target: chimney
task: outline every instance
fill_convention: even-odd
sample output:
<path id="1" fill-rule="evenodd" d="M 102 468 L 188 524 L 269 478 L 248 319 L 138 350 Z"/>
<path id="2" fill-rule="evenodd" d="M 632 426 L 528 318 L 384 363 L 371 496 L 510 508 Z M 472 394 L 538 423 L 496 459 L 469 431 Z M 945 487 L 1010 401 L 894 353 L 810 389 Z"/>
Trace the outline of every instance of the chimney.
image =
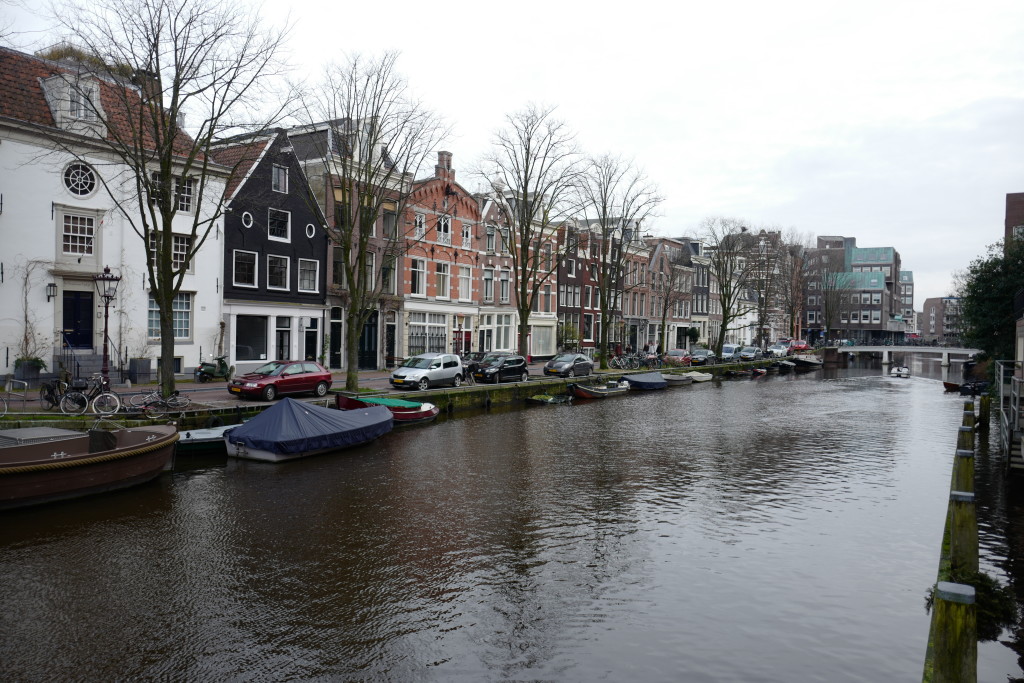
<path id="1" fill-rule="evenodd" d="M 437 164 L 435 167 L 435 177 L 439 179 L 445 180 L 450 182 L 454 182 L 455 173 L 452 169 L 452 153 L 447 151 L 439 151 Z"/>

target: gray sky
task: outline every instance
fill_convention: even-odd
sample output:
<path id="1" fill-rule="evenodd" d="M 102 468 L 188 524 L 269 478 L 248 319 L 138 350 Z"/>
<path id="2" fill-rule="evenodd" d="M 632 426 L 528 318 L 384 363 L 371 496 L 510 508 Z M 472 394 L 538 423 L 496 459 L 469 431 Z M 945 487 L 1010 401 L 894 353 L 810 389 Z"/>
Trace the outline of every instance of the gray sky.
<path id="1" fill-rule="evenodd" d="M 579 132 L 579 141 L 586 151 L 634 158 L 667 199 L 649 229 L 657 235 L 695 234 L 700 219 L 717 214 L 741 219 L 752 227 L 776 227 L 805 234 L 854 236 L 861 247 L 894 246 L 916 278 L 915 307 L 920 310 L 925 298 L 950 294 L 952 272 L 963 269 L 1002 235 L 1006 193 L 1024 190 L 1024 2 L 774 2 L 579 2 L 522 0 L 512 3 L 449 2 L 437 4 L 399 0 L 384 4 L 311 1 L 264 6 L 265 20 L 278 25 L 291 12 L 293 61 L 312 76 L 323 63 L 349 52 L 401 51 L 398 67 L 427 104 L 450 121 L 455 135 L 447 144 L 457 170 L 471 167 L 507 114 L 532 102 L 557 106 L 557 115 Z M 18 12 L 16 28 L 41 25 Z"/>

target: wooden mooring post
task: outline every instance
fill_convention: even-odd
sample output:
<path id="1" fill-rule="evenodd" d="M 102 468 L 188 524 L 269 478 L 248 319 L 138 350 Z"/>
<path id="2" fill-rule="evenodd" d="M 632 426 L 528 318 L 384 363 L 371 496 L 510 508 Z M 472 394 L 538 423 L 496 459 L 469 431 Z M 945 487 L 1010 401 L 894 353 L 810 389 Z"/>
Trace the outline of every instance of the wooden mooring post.
<path id="1" fill-rule="evenodd" d="M 937 581 L 933 594 L 932 618 L 922 681 L 926 683 L 977 682 L 977 612 L 974 586 L 953 582 L 953 576 L 962 577 L 977 574 L 979 566 L 978 529 L 974 490 L 975 431 L 978 426 L 973 401 L 966 401 L 962 424 L 958 430 L 944 536 Z"/>

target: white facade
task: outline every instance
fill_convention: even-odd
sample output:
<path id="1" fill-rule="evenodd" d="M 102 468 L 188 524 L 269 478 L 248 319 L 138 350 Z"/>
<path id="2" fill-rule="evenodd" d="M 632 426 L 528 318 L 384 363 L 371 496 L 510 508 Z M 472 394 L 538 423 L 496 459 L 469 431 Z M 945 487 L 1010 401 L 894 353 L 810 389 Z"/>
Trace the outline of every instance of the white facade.
<path id="1" fill-rule="evenodd" d="M 102 354 L 104 302 L 96 293 L 93 278 L 106 267 L 123 278 L 110 309 L 109 330 L 112 367 L 119 355 L 158 357 L 158 326 L 150 312 L 146 265 L 147 254 L 141 237 L 135 233 L 118 204 L 126 211 L 139 211 L 127 167 L 81 144 L 79 161 L 69 152 L 56 151 L 32 130 L 0 119 L 0 176 L 2 183 L 0 278 L 0 372 L 12 373 L 27 329 L 38 338 L 34 349 L 27 349 L 45 360 L 51 373 L 61 348 L 68 343 L 78 355 Z M 217 224 L 188 271 L 178 301 L 175 352 L 176 370 L 187 373 L 199 360 L 199 347 L 211 348 L 219 333 L 222 232 Z M 223 182 L 218 181 L 208 184 L 204 209 L 210 208 L 210 198 L 223 196 Z M 182 214 L 172 231 L 187 235 L 193 216 Z"/>

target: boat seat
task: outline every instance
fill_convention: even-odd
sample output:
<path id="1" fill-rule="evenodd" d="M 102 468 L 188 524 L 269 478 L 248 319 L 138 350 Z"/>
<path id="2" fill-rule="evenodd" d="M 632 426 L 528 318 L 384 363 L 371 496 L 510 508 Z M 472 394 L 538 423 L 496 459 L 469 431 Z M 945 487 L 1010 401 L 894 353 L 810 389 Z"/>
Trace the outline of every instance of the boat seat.
<path id="1" fill-rule="evenodd" d="M 88 433 L 89 435 L 89 453 L 96 453 L 114 450 L 117 445 L 117 436 L 112 432 L 99 429 L 90 429 Z"/>

